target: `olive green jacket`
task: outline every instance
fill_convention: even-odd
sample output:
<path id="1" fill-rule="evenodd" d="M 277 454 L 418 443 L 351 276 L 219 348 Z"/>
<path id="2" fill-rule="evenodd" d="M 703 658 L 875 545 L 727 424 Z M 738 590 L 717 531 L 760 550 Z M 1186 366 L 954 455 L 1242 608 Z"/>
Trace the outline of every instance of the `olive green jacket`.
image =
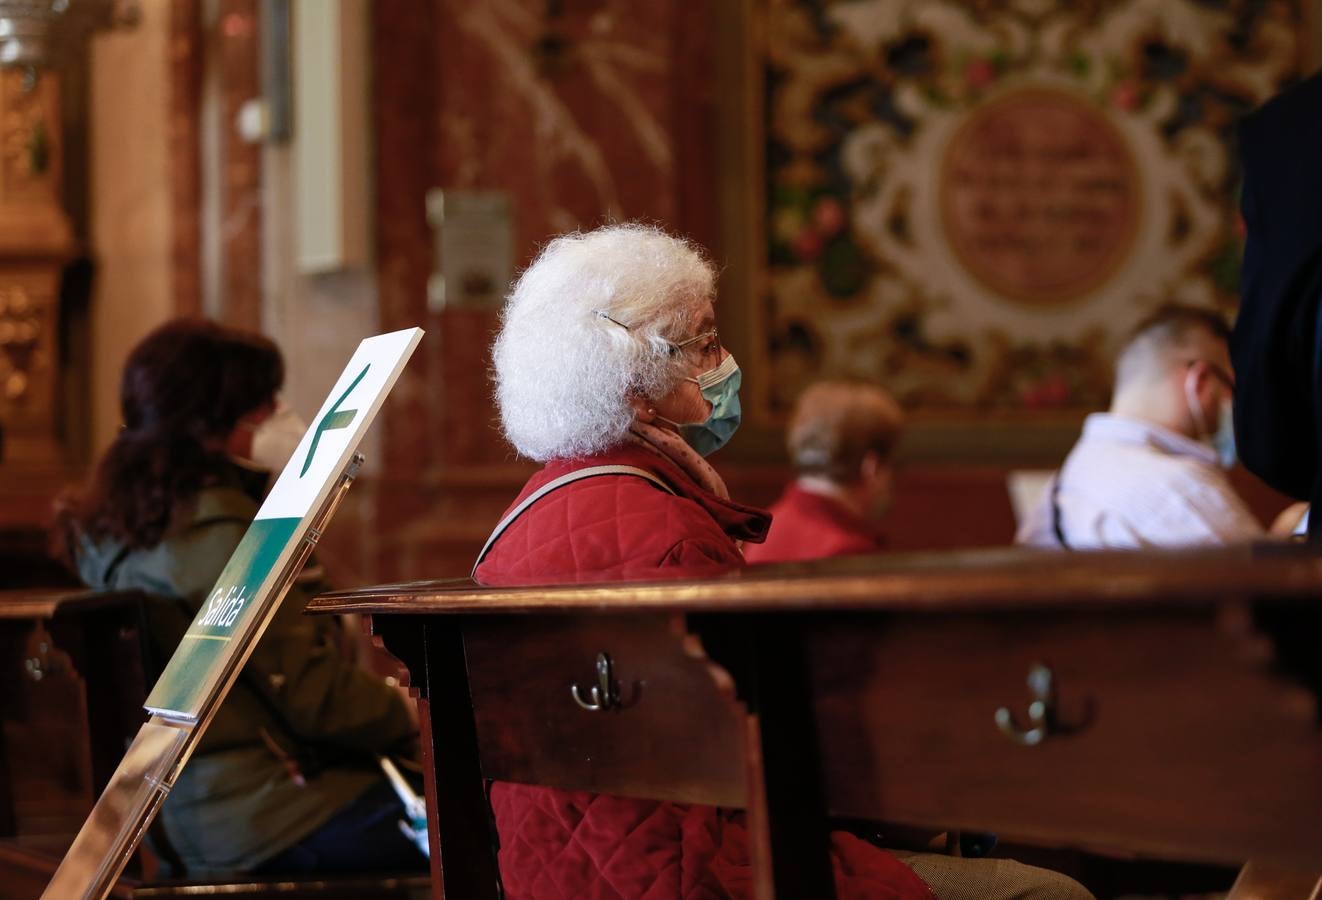
<path id="1" fill-rule="evenodd" d="M 303 839 L 381 778 L 373 755 L 395 751 L 411 752 L 415 731 L 402 697 L 382 680 L 346 661 L 336 644 L 337 625 L 331 618 L 302 615 L 308 596 L 297 584 L 288 594 L 161 809 L 165 834 L 192 876 L 248 870 Z M 76 554 L 80 573 L 87 586 L 99 590 L 142 590 L 153 598 L 148 605 L 149 632 L 161 665 L 168 659 L 258 510 L 255 502 L 240 488 L 237 476 L 232 485 L 204 489 L 195 500 L 190 521 L 151 548 L 128 551 L 114 543 L 82 541 Z"/>

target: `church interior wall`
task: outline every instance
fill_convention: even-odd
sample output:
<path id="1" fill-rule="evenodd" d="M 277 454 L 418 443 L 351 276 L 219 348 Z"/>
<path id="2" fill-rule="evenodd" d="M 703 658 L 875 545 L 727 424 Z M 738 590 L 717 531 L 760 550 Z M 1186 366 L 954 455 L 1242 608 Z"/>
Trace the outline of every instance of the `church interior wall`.
<path id="1" fill-rule="evenodd" d="M 280 341 L 290 366 L 286 401 L 308 417 L 347 349 L 363 334 L 421 324 L 428 335 L 374 432 L 371 469 L 327 539 L 343 550 L 346 582 L 458 573 L 529 469 L 499 437 L 488 379 L 487 347 L 498 316 L 492 297 L 429 299 L 437 239 L 427 215 L 427 191 L 500 192 L 508 199 L 516 272 L 551 235 L 620 218 L 651 221 L 692 238 L 710 253 L 737 296 L 723 301 L 722 326 L 745 331 L 758 307 L 738 300 L 766 273 L 741 271 L 753 237 L 731 206 L 747 202 L 758 173 L 744 168 L 737 146 L 747 123 L 729 111 L 732 28 L 762 5 L 667 0 L 641 5 L 622 0 L 547 6 L 525 0 L 376 2 L 363 6 L 357 25 L 366 54 L 367 198 L 363 210 L 372 248 L 365 263 L 311 275 L 291 262 L 297 237 L 294 153 L 286 142 L 249 143 L 236 136 L 235 117 L 260 84 L 261 9 L 257 0 L 142 0 L 143 19 L 133 29 L 95 36 L 91 46 L 90 236 L 97 269 L 90 332 L 91 453 L 106 445 L 118 424 L 116 375 L 127 351 L 144 332 L 174 314 L 200 312 L 265 330 Z M 962 451 L 968 431 L 935 429 L 908 461 L 897 488 L 896 550 L 1006 542 L 1012 525 L 1003 480 L 1013 467 L 1050 464 L 1062 447 L 1035 454 L 1009 440 L 983 457 Z M 772 419 L 750 428 L 748 441 L 715 460 L 739 496 L 767 502 L 787 475 Z M 1306 68 L 1316 67 L 1322 40 L 1322 1 L 1307 0 L 1307 15 Z M 1245 477 L 1244 487 L 1266 514 L 1281 501 Z"/>

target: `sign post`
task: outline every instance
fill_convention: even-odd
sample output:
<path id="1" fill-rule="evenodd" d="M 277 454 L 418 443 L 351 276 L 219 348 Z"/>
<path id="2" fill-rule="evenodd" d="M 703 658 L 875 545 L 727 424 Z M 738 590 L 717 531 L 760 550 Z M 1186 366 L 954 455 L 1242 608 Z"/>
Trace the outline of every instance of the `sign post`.
<path id="1" fill-rule="evenodd" d="M 274 615 L 357 473 L 361 460 L 356 447 L 421 338 L 422 330 L 415 328 L 362 340 L 194 619 L 144 705 L 149 715 L 42 896 L 46 900 L 105 897 L 131 857 L 203 733 Z"/>

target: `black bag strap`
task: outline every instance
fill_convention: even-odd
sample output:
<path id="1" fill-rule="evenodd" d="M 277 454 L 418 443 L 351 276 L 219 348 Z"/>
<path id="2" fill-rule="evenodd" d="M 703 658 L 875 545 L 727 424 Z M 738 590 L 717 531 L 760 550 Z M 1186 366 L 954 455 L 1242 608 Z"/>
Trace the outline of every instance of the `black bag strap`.
<path id="1" fill-rule="evenodd" d="M 1053 532 L 1062 549 L 1069 550 L 1073 549 L 1065 537 L 1063 525 L 1063 516 L 1059 500 L 1061 472 L 1057 472 L 1052 483 L 1050 497 Z"/>

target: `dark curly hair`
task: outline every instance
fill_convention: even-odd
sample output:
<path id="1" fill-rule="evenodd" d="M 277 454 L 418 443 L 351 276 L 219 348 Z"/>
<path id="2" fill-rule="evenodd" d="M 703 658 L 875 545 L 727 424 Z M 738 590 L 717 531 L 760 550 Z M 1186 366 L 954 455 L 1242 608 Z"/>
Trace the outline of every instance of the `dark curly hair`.
<path id="1" fill-rule="evenodd" d="M 169 530 L 180 510 L 203 488 L 215 482 L 226 466 L 223 443 L 243 417 L 271 401 L 284 382 L 284 363 L 276 344 L 261 335 L 234 330 L 205 319 L 178 319 L 151 331 L 130 353 L 123 372 L 120 393 L 123 428 L 101 458 L 88 485 L 80 491 L 65 495 L 58 504 L 55 546 L 68 558 L 72 540 L 79 532 L 95 539 L 114 539 L 134 549 L 155 546 Z"/>

